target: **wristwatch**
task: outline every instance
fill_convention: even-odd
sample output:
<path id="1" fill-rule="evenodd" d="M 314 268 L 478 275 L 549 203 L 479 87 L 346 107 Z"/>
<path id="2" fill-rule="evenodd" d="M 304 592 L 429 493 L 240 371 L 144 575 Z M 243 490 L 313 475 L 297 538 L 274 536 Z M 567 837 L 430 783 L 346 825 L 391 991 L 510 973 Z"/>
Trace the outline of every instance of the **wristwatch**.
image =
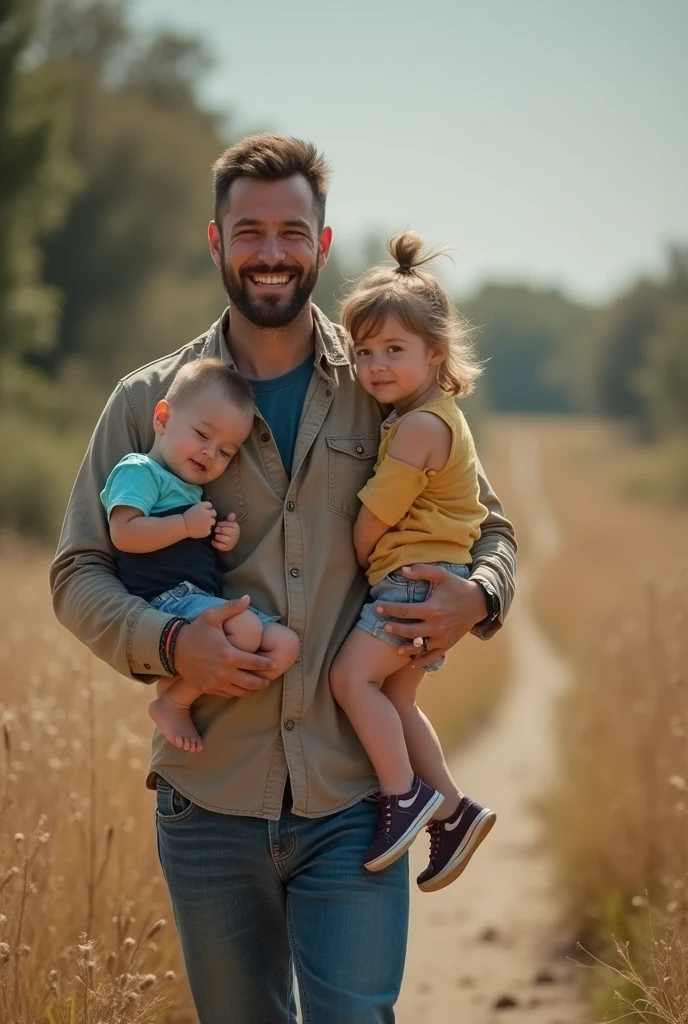
<path id="1" fill-rule="evenodd" d="M 492 584 L 481 578 L 472 580 L 482 588 L 485 594 L 488 612 L 485 618 L 475 625 L 482 626 L 494 622 L 500 615 L 501 607 L 498 595 Z"/>

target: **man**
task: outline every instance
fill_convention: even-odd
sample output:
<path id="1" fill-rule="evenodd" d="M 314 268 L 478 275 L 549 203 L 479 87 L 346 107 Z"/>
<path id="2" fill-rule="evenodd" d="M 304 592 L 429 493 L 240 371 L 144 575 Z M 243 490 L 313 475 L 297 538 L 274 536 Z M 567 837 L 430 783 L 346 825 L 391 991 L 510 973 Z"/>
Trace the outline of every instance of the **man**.
<path id="1" fill-rule="evenodd" d="M 373 1024 L 391 1021 L 403 971 L 408 913 L 407 858 L 374 876 L 361 863 L 374 829 L 376 778 L 348 721 L 338 708 L 328 686 L 329 663 L 356 620 L 368 590 L 352 545 L 352 526 L 358 510 L 357 492 L 373 472 L 382 417 L 378 404 L 353 379 L 342 329 L 331 324 L 309 300 L 333 239 L 325 220 L 328 169 L 314 147 L 292 138 L 258 134 L 228 149 L 215 164 L 215 216 L 209 228 L 210 251 L 228 292 L 229 308 L 206 333 L 175 353 L 157 360 L 121 381 L 99 421 L 72 496 L 52 574 L 55 610 L 61 622 L 120 672 L 145 681 L 176 672 L 203 688 L 193 714 L 204 741 L 202 754 L 187 755 L 156 735 L 148 784 L 158 790 L 158 834 L 162 867 L 169 887 L 194 1000 L 201 1024 L 273 1024 L 295 1021 L 292 979 L 295 967 L 304 1019 L 319 1024 Z M 221 357 L 251 381 L 257 401 L 253 432 L 222 478 L 206 494 L 220 516 L 235 512 L 242 538 L 223 564 L 226 606 L 182 625 L 129 594 L 119 581 L 99 493 L 109 471 L 127 451 L 147 451 L 152 443 L 152 411 L 182 364 L 207 356 Z M 420 634 L 428 640 L 418 664 L 434 660 L 471 630 L 486 638 L 498 629 L 512 599 L 515 552 L 513 531 L 483 475 L 480 499 L 490 511 L 474 554 L 472 579 L 462 580 L 434 567 L 412 570 L 437 585 L 425 604 L 385 608 L 385 613 L 420 619 L 422 624 L 394 623 L 394 631 L 411 641 Z M 280 614 L 301 640 L 301 656 L 279 683 L 262 679 L 271 661 L 233 649 L 220 625 L 247 605 L 246 594 L 263 610 Z"/>

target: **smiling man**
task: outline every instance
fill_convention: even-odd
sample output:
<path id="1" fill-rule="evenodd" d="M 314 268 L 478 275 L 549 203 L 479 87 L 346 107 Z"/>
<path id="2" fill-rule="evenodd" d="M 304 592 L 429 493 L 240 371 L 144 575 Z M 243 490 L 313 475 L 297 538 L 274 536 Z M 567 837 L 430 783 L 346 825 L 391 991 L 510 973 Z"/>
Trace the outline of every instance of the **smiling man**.
<path id="1" fill-rule="evenodd" d="M 351 542 L 359 491 L 373 472 L 383 414 L 353 378 L 344 334 L 309 301 L 333 238 L 324 218 L 329 171 L 314 147 L 293 138 L 257 134 L 226 150 L 215 164 L 215 217 L 209 228 L 210 251 L 229 295 L 228 309 L 199 339 L 121 380 L 99 421 L 74 489 L 51 576 L 57 618 L 119 672 L 146 682 L 178 672 L 205 692 L 194 705 L 194 720 L 205 741 L 201 755 L 184 753 L 155 734 L 148 785 L 157 789 L 157 827 L 162 866 L 171 896 L 200 1024 L 292 1024 L 296 1021 L 293 978 L 296 974 L 304 1019 L 319 1024 L 380 1024 L 391 1021 L 402 978 L 408 916 L 408 872 L 406 858 L 375 876 L 363 868 L 363 855 L 375 828 L 377 780 L 353 730 L 331 695 L 327 677 L 333 657 L 356 621 L 368 591 Z M 112 466 L 127 452 L 149 450 L 153 409 L 182 365 L 208 356 L 220 357 L 252 383 L 256 403 L 253 431 L 222 477 L 209 486 L 206 494 L 221 518 L 233 511 L 241 527 L 240 541 L 222 563 L 226 605 L 184 624 L 128 593 L 119 580 L 99 493 Z M 479 499 L 489 511 L 474 551 L 471 580 L 444 574 L 426 603 L 385 609 L 420 620 L 420 624 L 393 623 L 394 631 L 410 641 L 421 633 L 427 640 L 427 664 L 471 630 L 486 639 L 499 628 L 513 595 L 515 551 L 513 531 L 481 470 Z M 279 615 L 300 636 L 300 656 L 280 681 L 267 683 L 270 660 L 232 648 L 221 630 L 222 622 L 247 606 L 246 594 L 260 607 Z"/>

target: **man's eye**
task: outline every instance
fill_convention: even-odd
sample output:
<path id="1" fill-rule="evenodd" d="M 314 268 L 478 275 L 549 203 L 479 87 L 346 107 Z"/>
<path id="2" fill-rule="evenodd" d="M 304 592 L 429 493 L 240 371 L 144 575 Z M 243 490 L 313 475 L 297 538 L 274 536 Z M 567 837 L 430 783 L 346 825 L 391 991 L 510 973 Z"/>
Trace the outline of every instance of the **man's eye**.
<path id="1" fill-rule="evenodd" d="M 303 232 L 295 231 L 284 232 L 285 237 L 290 239 L 299 240 L 303 239 L 307 237 Z"/>

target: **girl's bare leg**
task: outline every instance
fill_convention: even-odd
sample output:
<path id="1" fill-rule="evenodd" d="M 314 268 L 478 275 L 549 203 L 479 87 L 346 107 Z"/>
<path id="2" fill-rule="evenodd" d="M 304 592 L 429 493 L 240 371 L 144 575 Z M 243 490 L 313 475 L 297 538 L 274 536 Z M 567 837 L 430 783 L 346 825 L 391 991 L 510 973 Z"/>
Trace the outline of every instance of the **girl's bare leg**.
<path id="1" fill-rule="evenodd" d="M 445 798 L 435 817 L 441 820 L 454 813 L 463 794 L 456 784 L 447 765 L 440 742 L 431 723 L 416 703 L 416 694 L 424 673 L 409 663 L 388 677 L 383 684 L 382 692 L 394 706 L 402 723 L 406 745 L 414 771 L 429 785 L 443 794 Z"/>
<path id="2" fill-rule="evenodd" d="M 330 671 L 330 685 L 333 695 L 348 717 L 371 761 L 379 780 L 381 793 L 388 795 L 403 795 L 412 788 L 414 774 L 406 747 L 401 719 L 393 704 L 381 690 L 383 682 L 403 661 L 396 647 L 378 639 L 358 628 L 354 628 L 337 655 Z"/>

